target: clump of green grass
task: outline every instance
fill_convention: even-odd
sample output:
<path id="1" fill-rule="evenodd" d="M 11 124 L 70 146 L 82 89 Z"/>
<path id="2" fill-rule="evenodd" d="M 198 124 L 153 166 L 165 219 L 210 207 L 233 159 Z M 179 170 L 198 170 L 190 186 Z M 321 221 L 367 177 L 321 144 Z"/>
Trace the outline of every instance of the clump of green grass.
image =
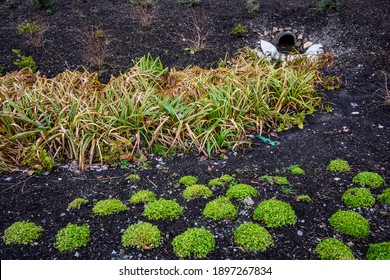
<path id="1" fill-rule="evenodd" d="M 179 183 L 187 187 L 188 186 L 190 186 L 195 184 L 199 181 L 198 180 L 196 177 L 189 175 L 185 176 L 184 176 L 180 178 Z"/>
<path id="2" fill-rule="evenodd" d="M 41 235 L 44 230 L 41 226 L 38 226 L 32 222 L 22 221 L 18 221 L 9 226 L 4 232 L 4 234 L 2 238 L 5 244 L 9 245 L 10 244 L 14 244 L 27 245 L 32 243 L 38 239 Z"/>
<path id="3" fill-rule="evenodd" d="M 290 184 L 287 178 L 288 177 L 280 176 L 272 176 L 267 175 L 260 177 L 261 180 L 266 181 L 267 181 L 272 184 L 283 185 L 288 185 Z"/>
<path id="4" fill-rule="evenodd" d="M 340 173 L 345 172 L 349 172 L 351 169 L 348 162 L 344 160 L 340 159 L 336 159 L 331 161 L 330 162 L 326 169 L 328 171 Z"/>
<path id="5" fill-rule="evenodd" d="M 339 210 L 330 217 L 329 221 L 332 227 L 336 230 L 345 234 L 350 235 L 357 238 L 364 238 L 368 236 L 370 231 L 370 226 L 368 221 L 364 217 L 357 213 L 352 211 Z"/>
<path id="6" fill-rule="evenodd" d="M 292 166 L 288 167 L 288 169 L 292 174 L 297 175 L 305 175 L 305 171 L 300 167 L 298 166 L 300 165 L 290 165 Z"/>
<path id="7" fill-rule="evenodd" d="M 216 244 L 215 240 L 212 234 L 208 231 L 202 228 L 190 228 L 183 233 L 175 237 L 172 242 L 173 250 L 176 255 L 181 258 L 184 258 L 192 256 L 196 258 L 206 258 L 207 254 L 215 250 Z"/>
<path id="8" fill-rule="evenodd" d="M 308 195 L 300 195 L 298 196 L 294 199 L 298 202 L 306 202 L 308 203 L 312 201 L 311 197 Z"/>
<path id="9" fill-rule="evenodd" d="M 72 251 L 85 246 L 90 242 L 90 231 L 87 225 L 78 226 L 70 223 L 64 228 L 59 231 L 56 236 L 55 246 L 60 252 L 67 251 Z"/>
<path id="10" fill-rule="evenodd" d="M 68 209 L 80 209 L 81 205 L 87 204 L 90 201 L 84 198 L 77 198 L 75 199 L 68 204 Z"/>
<path id="11" fill-rule="evenodd" d="M 390 188 L 385 189 L 382 193 L 383 194 L 378 195 L 378 200 L 385 204 L 390 205 Z"/>
<path id="12" fill-rule="evenodd" d="M 371 244 L 370 243 L 369 248 L 366 254 L 366 258 L 369 260 L 390 260 L 390 242 L 381 242 L 383 243 Z"/>
<path id="13" fill-rule="evenodd" d="M 361 186 L 368 186 L 373 188 L 377 188 L 387 184 L 385 182 L 385 181 L 382 176 L 381 176 L 377 173 L 373 172 L 366 171 L 362 172 L 361 172 L 354 176 L 352 181 L 357 184 Z"/>
<path id="14" fill-rule="evenodd" d="M 257 191 L 253 186 L 246 184 L 236 184 L 238 185 L 234 185 L 229 188 L 226 193 L 226 197 L 231 198 L 229 199 L 233 198 L 242 199 L 248 197 L 254 197 L 257 195 Z"/>
<path id="15" fill-rule="evenodd" d="M 117 199 L 108 199 L 104 200 L 98 201 L 92 209 L 92 212 L 97 216 L 103 216 L 115 214 L 125 211 L 129 209 L 123 202 Z"/>
<path id="16" fill-rule="evenodd" d="M 216 220 L 229 219 L 231 220 L 237 217 L 237 208 L 230 202 L 229 198 L 225 197 L 221 197 L 213 200 L 207 203 L 203 211 L 203 215 L 208 218 L 210 218 Z"/>
<path id="17" fill-rule="evenodd" d="M 182 207 L 174 200 L 169 200 L 161 198 L 160 199 L 152 202 L 148 204 L 145 208 L 143 212 L 143 216 L 144 216 L 151 220 L 163 220 L 168 219 L 173 220 L 177 219 L 182 215 L 183 211 L 183 207 Z"/>
<path id="18" fill-rule="evenodd" d="M 132 195 L 129 201 L 129 202 L 133 204 L 140 203 L 147 203 L 158 200 L 157 199 L 156 196 L 153 191 L 147 190 L 140 190 Z"/>
<path id="19" fill-rule="evenodd" d="M 318 255 L 319 259 L 324 260 L 351 260 L 355 259 L 353 255 L 352 250 L 346 245 L 342 242 L 334 238 L 326 238 L 319 243 L 314 250 L 314 252 Z"/>
<path id="20" fill-rule="evenodd" d="M 340 9 L 341 5 L 340 0 L 321 0 L 316 4 L 315 9 L 316 11 L 320 13 L 324 13 L 328 11 L 334 10 L 338 11 Z"/>
<path id="21" fill-rule="evenodd" d="M 256 208 L 253 213 L 253 219 L 256 221 L 262 221 L 269 227 L 281 227 L 287 225 L 294 225 L 297 220 L 295 213 L 290 204 L 279 200 L 273 199 L 269 199 L 271 200 L 266 200 L 260 203 Z"/>
<path id="22" fill-rule="evenodd" d="M 121 239 L 122 243 L 122 246 L 127 247 L 134 247 L 138 249 L 147 250 L 155 248 L 161 245 L 161 233 L 157 226 L 151 224 L 146 222 L 139 222 L 139 223 L 131 225 L 124 231 Z"/>
<path id="23" fill-rule="evenodd" d="M 367 207 L 371 206 L 375 204 L 375 199 L 372 195 L 370 190 L 365 188 L 353 188 L 349 189 L 345 192 L 344 193 L 341 198 L 342 200 L 345 204 L 346 205 L 350 207 Z"/>
<path id="24" fill-rule="evenodd" d="M 252 252 L 262 252 L 266 250 L 274 245 L 273 239 L 269 232 L 265 229 L 257 224 L 249 222 L 239 226 L 234 232 L 234 242 L 243 247 L 244 250 Z"/>
<path id="25" fill-rule="evenodd" d="M 199 184 L 193 184 L 195 185 L 188 186 L 183 192 L 183 196 L 185 199 L 202 198 L 207 198 L 212 196 L 213 192 L 207 187 L 203 185 Z"/>

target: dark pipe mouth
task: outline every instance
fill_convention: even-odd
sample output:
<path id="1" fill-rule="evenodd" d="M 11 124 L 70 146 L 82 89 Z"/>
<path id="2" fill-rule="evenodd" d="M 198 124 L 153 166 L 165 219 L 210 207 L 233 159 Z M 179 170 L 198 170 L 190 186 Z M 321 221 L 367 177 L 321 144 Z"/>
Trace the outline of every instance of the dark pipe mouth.
<path id="1" fill-rule="evenodd" d="M 283 53 L 288 53 L 292 51 L 296 44 L 297 40 L 296 36 L 293 32 L 289 31 L 281 31 L 276 38 L 276 45 L 279 51 Z"/>

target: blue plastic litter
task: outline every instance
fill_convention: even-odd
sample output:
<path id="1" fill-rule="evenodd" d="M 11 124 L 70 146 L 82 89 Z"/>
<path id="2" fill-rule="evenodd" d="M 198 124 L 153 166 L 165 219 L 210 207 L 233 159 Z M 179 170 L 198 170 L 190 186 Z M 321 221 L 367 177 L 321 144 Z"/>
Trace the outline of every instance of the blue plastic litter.
<path id="1" fill-rule="evenodd" d="M 257 139 L 258 138 L 262 141 L 272 146 L 276 146 L 277 144 L 277 142 L 270 140 L 270 139 L 259 134 L 256 134 Z"/>

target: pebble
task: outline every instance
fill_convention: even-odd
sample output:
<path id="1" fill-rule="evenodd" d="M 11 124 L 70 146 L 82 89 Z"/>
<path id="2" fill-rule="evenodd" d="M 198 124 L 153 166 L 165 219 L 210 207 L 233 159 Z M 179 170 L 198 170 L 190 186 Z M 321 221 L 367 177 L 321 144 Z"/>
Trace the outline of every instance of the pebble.
<path id="1" fill-rule="evenodd" d="M 250 205 L 254 205 L 254 201 L 249 197 L 248 197 L 244 199 L 244 202 Z"/>
<path id="2" fill-rule="evenodd" d="M 77 251 L 74 255 L 75 257 L 79 257 L 80 255 Z"/>
<path id="3" fill-rule="evenodd" d="M 114 255 L 118 254 L 117 253 L 114 249 L 111 254 Z"/>
<path id="4" fill-rule="evenodd" d="M 9 181 L 13 178 L 12 177 L 9 177 L 5 178 L 5 181 Z"/>
<path id="5" fill-rule="evenodd" d="M 313 42 L 309 41 L 305 43 L 304 42 L 303 48 L 306 49 L 313 45 Z"/>
<path id="6" fill-rule="evenodd" d="M 298 230 L 297 233 L 298 236 L 302 236 L 303 234 L 304 233 L 300 230 Z"/>
<path id="7" fill-rule="evenodd" d="M 350 114 L 352 115 L 359 115 L 360 113 L 356 111 L 355 111 Z"/>
<path id="8" fill-rule="evenodd" d="M 60 217 L 62 217 L 66 216 L 66 213 L 62 213 L 61 212 Z"/>

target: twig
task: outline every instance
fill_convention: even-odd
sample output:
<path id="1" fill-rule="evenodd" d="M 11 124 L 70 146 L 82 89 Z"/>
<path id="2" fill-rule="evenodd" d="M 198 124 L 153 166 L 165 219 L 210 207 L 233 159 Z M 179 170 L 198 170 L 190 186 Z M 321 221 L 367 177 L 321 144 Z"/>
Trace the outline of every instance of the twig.
<path id="1" fill-rule="evenodd" d="M 23 191 L 23 187 L 24 187 L 26 182 L 30 179 L 34 177 L 37 177 L 35 176 L 32 176 L 28 177 L 28 178 L 13 185 L 1 191 L 1 193 L 3 193 L 8 190 L 13 188 L 14 187 L 15 187 L 23 183 L 24 183 L 24 184 L 22 188 L 22 193 Z"/>

